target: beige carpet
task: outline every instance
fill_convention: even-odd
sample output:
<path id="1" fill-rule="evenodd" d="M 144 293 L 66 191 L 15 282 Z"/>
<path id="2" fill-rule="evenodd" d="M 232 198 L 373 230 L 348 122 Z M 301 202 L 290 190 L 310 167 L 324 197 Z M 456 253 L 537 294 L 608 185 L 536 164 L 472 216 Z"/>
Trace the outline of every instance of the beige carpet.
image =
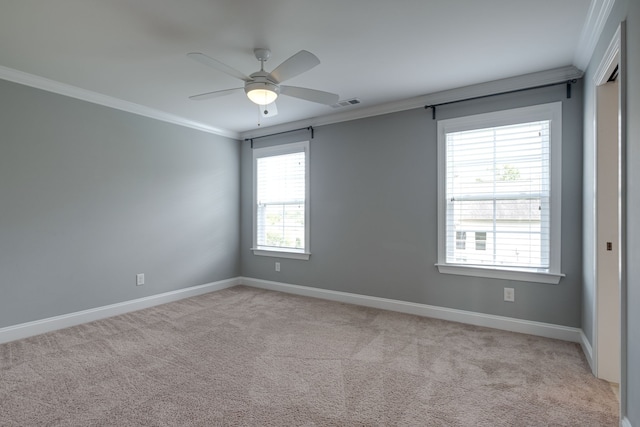
<path id="1" fill-rule="evenodd" d="M 618 404 L 610 385 L 593 377 L 577 344 L 244 287 L 237 287 L 31 338 L 0 345 L 0 425 L 5 426 L 175 426 L 188 425 L 211 426 L 546 426 L 618 426 Z"/>

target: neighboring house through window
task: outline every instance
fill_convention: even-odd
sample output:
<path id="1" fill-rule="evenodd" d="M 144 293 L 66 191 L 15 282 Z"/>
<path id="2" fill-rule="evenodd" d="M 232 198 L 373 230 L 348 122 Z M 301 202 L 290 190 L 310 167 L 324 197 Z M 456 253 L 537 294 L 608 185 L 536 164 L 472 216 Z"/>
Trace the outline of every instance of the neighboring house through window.
<path id="1" fill-rule="evenodd" d="M 487 231 L 483 232 L 479 231 L 475 232 L 475 250 L 482 250 L 482 251 L 486 250 Z"/>
<path id="2" fill-rule="evenodd" d="M 456 231 L 456 249 L 460 249 L 462 250 L 466 249 L 466 231 Z"/>
<path id="3" fill-rule="evenodd" d="M 309 209 L 308 204 L 309 182 L 309 142 L 296 143 L 256 149 L 253 152 L 253 165 L 254 187 L 253 191 L 254 207 L 253 213 L 254 225 L 252 251 L 257 255 L 302 259 L 309 259 Z"/>
<path id="4" fill-rule="evenodd" d="M 440 272 L 456 274 L 550 283 L 557 283 L 562 276 L 560 269 L 561 113 L 561 103 L 555 103 L 438 121 L 438 238 L 438 267 Z M 472 236 L 475 244 L 466 245 L 467 236 Z"/>

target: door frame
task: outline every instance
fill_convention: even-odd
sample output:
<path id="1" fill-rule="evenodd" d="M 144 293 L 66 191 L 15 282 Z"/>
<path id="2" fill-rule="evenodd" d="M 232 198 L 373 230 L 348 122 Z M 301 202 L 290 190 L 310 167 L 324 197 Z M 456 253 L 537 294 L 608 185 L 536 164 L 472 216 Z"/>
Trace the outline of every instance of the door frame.
<path id="1" fill-rule="evenodd" d="M 609 45 L 590 83 L 593 85 L 594 125 L 594 178 L 593 186 L 597 185 L 598 174 L 597 163 L 598 137 L 597 128 L 598 86 L 606 83 L 613 69 L 618 66 L 618 182 L 618 279 L 620 320 L 619 324 L 620 342 L 620 403 L 621 415 L 625 416 L 627 407 L 626 396 L 626 351 L 627 307 L 626 244 L 626 154 L 627 146 L 626 125 L 626 22 L 622 21 Z M 594 208 L 595 218 L 593 226 L 594 237 L 596 241 L 593 254 L 594 260 L 594 275 L 596 288 L 594 293 L 593 310 L 594 315 L 592 365 L 593 374 L 597 377 L 599 364 L 599 351 L 598 328 L 601 317 L 599 313 L 598 282 L 597 278 L 598 258 L 598 247 L 597 230 L 599 219 L 597 215 L 597 193 Z"/>

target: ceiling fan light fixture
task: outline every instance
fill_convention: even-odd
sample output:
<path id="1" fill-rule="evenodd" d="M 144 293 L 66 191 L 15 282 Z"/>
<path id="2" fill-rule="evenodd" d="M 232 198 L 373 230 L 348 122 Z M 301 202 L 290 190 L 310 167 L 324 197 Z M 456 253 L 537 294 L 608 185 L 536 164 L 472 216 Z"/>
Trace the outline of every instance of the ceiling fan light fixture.
<path id="1" fill-rule="evenodd" d="M 245 91 L 249 99 L 256 104 L 261 105 L 266 105 L 270 104 L 276 100 L 278 96 L 279 90 L 278 86 L 274 84 L 267 82 L 254 82 L 252 83 L 248 83 L 245 87 Z"/>

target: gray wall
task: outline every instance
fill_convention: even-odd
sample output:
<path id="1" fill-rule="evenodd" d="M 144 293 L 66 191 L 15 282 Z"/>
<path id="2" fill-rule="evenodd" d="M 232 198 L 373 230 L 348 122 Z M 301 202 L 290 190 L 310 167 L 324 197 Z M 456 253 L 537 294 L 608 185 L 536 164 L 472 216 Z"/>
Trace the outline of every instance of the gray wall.
<path id="1" fill-rule="evenodd" d="M 626 331 L 623 330 L 623 377 L 621 386 L 622 412 L 632 426 L 640 426 L 640 408 L 637 404 L 640 400 L 640 314 L 640 221 L 640 142 L 640 3 L 636 0 L 617 0 L 600 39 L 585 75 L 585 81 L 591 80 L 615 32 L 622 21 L 627 20 L 627 90 L 626 94 L 627 116 L 627 152 L 626 161 L 627 175 L 625 180 L 627 187 L 626 195 L 627 199 L 627 237 L 626 272 L 627 278 L 626 301 L 622 301 L 626 308 Z M 585 280 L 583 307 L 583 328 L 589 339 L 592 340 L 592 326 L 594 322 L 593 303 L 593 284 Z M 593 115 L 593 95 L 591 85 L 585 85 L 585 105 L 584 109 L 585 131 L 585 153 L 593 149 L 594 141 L 593 132 L 589 125 Z M 585 201 L 589 190 L 585 191 Z"/>
<path id="2" fill-rule="evenodd" d="M 556 101 L 563 101 L 563 145 L 562 270 L 567 276 L 557 285 L 486 279 L 440 274 L 434 266 L 437 260 L 436 187 L 436 121 L 431 120 L 431 111 L 419 109 L 353 121 L 317 127 L 310 147 L 311 259 L 306 261 L 254 256 L 250 250 L 252 239 L 252 186 L 251 149 L 247 141 L 242 145 L 242 222 L 241 247 L 242 275 L 248 277 L 447 307 L 576 327 L 580 327 L 581 274 L 582 134 L 582 81 L 574 85 L 573 98 L 567 99 L 564 85 L 538 90 L 445 106 L 438 108 L 439 119 Z M 256 140 L 255 147 L 307 139 L 308 133 Z M 504 286 L 515 287 L 516 303 L 503 302 Z M 281 262 L 281 272 L 275 272 L 274 261 Z"/>
<path id="3" fill-rule="evenodd" d="M 0 80 L 0 327 L 36 320 L 238 276 L 239 190 L 239 141 L 197 131 Z M 135 273 L 146 273 L 146 285 L 135 287 Z"/>

